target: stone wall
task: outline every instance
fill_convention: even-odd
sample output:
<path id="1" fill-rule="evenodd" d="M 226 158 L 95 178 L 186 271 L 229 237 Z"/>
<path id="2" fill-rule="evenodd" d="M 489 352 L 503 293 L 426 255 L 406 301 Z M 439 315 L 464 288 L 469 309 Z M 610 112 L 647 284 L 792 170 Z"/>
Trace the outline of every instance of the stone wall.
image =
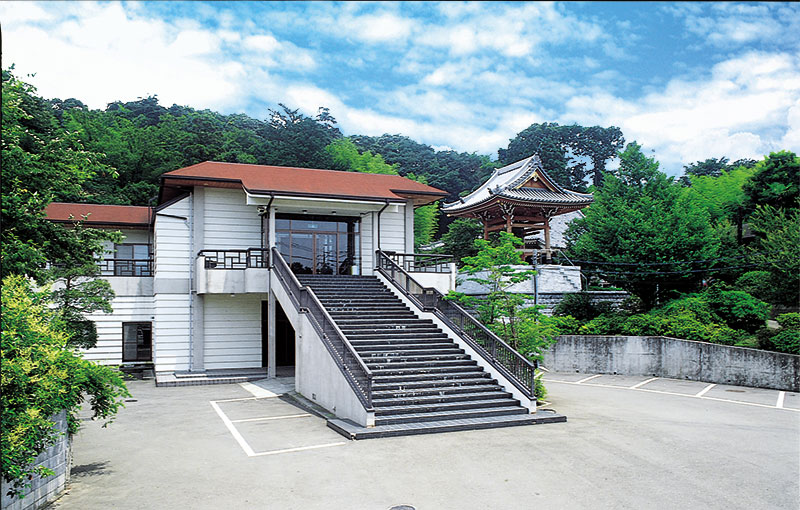
<path id="1" fill-rule="evenodd" d="M 576 335 L 558 337 L 557 343 L 544 355 L 543 366 L 552 371 L 572 371 L 597 374 L 641 375 L 693 380 L 714 383 L 769 388 L 795 392 L 800 391 L 800 356 L 761 350 L 662 337 L 618 336 L 587 336 Z"/>
<path id="2" fill-rule="evenodd" d="M 56 443 L 43 452 L 36 458 L 35 463 L 50 468 L 56 474 L 45 478 L 34 477 L 31 483 L 31 487 L 25 492 L 24 498 L 13 498 L 7 495 L 8 488 L 5 482 L 2 483 L 2 510 L 34 510 L 42 507 L 59 496 L 64 489 L 69 478 L 70 464 L 70 443 L 67 432 L 67 421 L 66 412 L 62 411 L 54 419 L 58 431 L 62 434 Z"/>

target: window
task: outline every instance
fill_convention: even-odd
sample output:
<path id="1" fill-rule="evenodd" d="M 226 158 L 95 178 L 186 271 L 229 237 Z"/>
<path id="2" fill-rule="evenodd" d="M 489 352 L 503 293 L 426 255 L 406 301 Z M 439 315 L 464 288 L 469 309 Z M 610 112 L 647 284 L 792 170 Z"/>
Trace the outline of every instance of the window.
<path id="1" fill-rule="evenodd" d="M 152 324 L 149 322 L 131 322 L 122 324 L 123 355 L 122 362 L 141 361 L 152 361 Z"/>
<path id="2" fill-rule="evenodd" d="M 152 276 L 152 254 L 149 244 L 140 244 L 126 243 L 115 245 L 115 253 L 113 263 L 113 275 L 118 276 Z"/>

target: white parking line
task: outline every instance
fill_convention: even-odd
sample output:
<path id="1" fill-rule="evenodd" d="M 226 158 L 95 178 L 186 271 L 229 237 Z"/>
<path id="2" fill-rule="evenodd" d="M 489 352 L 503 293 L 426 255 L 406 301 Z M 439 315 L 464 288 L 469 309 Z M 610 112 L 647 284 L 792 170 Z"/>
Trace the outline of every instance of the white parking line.
<path id="1" fill-rule="evenodd" d="M 714 387 L 717 385 L 713 383 L 707 386 L 702 390 L 695 395 L 695 397 L 701 397 Z"/>
<path id="2" fill-rule="evenodd" d="M 211 405 L 220 417 L 235 439 L 248 456 L 253 456 L 256 454 L 241 435 L 227 416 L 222 411 L 215 401 L 210 401 Z"/>
<path id="3" fill-rule="evenodd" d="M 602 374 L 598 374 L 580 380 L 574 383 L 576 384 L 580 384 L 585 382 L 602 376 Z"/>
<path id="4" fill-rule="evenodd" d="M 279 454 L 344 445 L 348 442 L 328 443 L 324 444 L 260 452 L 256 453 L 249 445 L 241 434 L 236 428 L 234 423 L 293 418 L 308 417 L 313 415 L 308 413 L 270 417 L 265 417 L 231 421 L 219 406 L 218 403 L 254 400 L 259 400 L 265 398 L 275 398 L 273 397 L 252 397 L 247 398 L 220 400 L 209 402 L 230 432 L 236 441 L 248 457 L 254 457 Z"/>
<path id="5" fill-rule="evenodd" d="M 252 456 L 262 456 L 293 452 L 314 449 L 324 448 L 336 446 L 341 446 L 347 444 L 346 442 L 338 442 L 334 443 L 331 443 L 319 445 L 300 447 L 278 450 L 257 453 Z"/>
<path id="6" fill-rule="evenodd" d="M 635 389 L 645 385 L 649 383 L 659 379 L 658 377 L 654 377 L 649 379 L 648 379 L 630 387 L 630 389 Z"/>
<path id="7" fill-rule="evenodd" d="M 542 379 L 546 383 L 557 383 L 595 387 L 610 388 L 624 390 L 630 390 L 644 392 L 670 395 L 693 398 L 698 398 L 704 400 L 711 400 L 744 405 L 767 408 L 774 409 L 776 408 L 788 411 L 800 412 L 800 409 L 781 407 L 765 404 L 756 403 L 711 397 L 694 395 L 660 390 L 652 390 L 645 388 L 632 388 L 603 384 L 582 385 L 580 380 L 579 382 L 550 379 Z"/>
<path id="8" fill-rule="evenodd" d="M 252 422 L 257 421 L 265 421 L 282 419 L 293 418 L 297 418 L 313 416 L 314 415 L 307 413 L 302 414 L 288 415 L 280 416 L 264 417 L 254 418 L 235 420 L 231 420 L 232 423 Z"/>
<path id="9" fill-rule="evenodd" d="M 775 407 L 780 409 L 784 408 L 785 391 L 780 391 L 778 395 L 777 401 Z"/>

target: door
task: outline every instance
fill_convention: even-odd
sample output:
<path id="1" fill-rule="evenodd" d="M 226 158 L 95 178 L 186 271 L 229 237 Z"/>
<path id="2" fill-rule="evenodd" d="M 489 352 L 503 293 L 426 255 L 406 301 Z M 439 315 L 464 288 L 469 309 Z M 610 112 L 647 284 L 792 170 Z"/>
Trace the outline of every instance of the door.
<path id="1" fill-rule="evenodd" d="M 123 337 L 123 351 L 122 362 L 141 362 L 152 361 L 152 325 L 149 321 L 139 323 L 122 323 Z"/>

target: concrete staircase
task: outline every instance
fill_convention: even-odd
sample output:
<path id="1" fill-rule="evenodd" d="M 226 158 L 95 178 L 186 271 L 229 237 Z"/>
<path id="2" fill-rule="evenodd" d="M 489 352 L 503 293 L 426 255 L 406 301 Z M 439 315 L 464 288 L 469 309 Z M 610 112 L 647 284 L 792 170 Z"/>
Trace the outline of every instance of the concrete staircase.
<path id="1" fill-rule="evenodd" d="M 420 319 L 376 277 L 297 275 L 300 282 L 312 289 L 373 374 L 372 401 L 375 412 L 375 427 L 365 428 L 345 420 L 333 419 L 328 422 L 330 427 L 349 437 L 356 439 L 535 424 L 550 421 L 565 421 L 550 413 L 531 414 L 443 332 L 429 320 Z"/>

